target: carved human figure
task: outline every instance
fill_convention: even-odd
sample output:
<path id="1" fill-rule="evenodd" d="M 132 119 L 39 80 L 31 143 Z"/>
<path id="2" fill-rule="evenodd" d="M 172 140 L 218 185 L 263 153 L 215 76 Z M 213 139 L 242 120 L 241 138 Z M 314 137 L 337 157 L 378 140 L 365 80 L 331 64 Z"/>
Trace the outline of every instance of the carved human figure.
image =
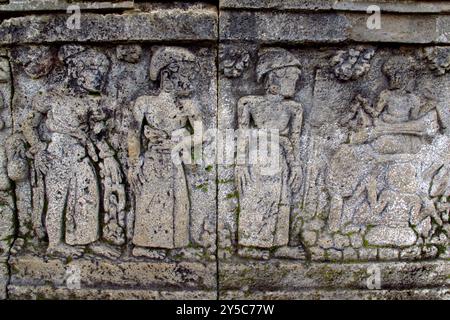
<path id="1" fill-rule="evenodd" d="M 439 128 L 435 101 L 429 97 L 423 98 L 418 95 L 414 92 L 414 86 L 413 61 L 405 57 L 394 57 L 386 61 L 382 70 L 387 77 L 389 82 L 389 89 L 385 90 L 381 93 L 377 103 L 373 107 L 368 103 L 363 101 L 362 105 L 365 110 L 373 119 L 373 125 L 357 131 L 351 136 L 351 142 L 355 144 L 367 143 L 371 143 L 376 152 L 383 154 L 413 154 L 418 152 L 423 145 L 425 137 L 431 137 L 435 136 Z"/>
<path id="2" fill-rule="evenodd" d="M 133 250 L 133 255 L 155 258 L 165 257 L 166 249 L 178 249 L 187 247 L 190 243 L 190 203 L 184 166 L 182 162 L 173 161 L 172 154 L 177 143 L 172 137 L 189 135 L 188 126 L 194 127 L 194 121 L 201 119 L 199 111 L 194 106 L 192 99 L 194 91 L 194 80 L 198 67 L 195 56 L 188 50 L 180 47 L 162 47 L 157 49 L 152 57 L 150 65 L 150 77 L 153 82 L 159 80 L 160 86 L 159 94 L 155 96 L 141 96 L 136 100 L 133 110 L 135 129 L 131 131 L 129 138 L 129 154 L 130 168 L 129 175 L 133 188 L 135 199 L 135 211 L 134 232 L 132 241 L 135 246 Z"/>
<path id="3" fill-rule="evenodd" d="M 419 184 L 417 170 L 411 163 L 398 163 L 389 166 L 386 177 L 386 186 L 378 196 L 369 196 L 370 212 L 370 216 L 366 222 L 372 226 L 366 237 L 370 244 L 379 244 L 395 246 L 404 246 L 413 245 L 417 238 L 416 234 L 411 227 L 417 225 L 429 216 L 435 219 L 439 219 L 435 210 L 429 210 L 426 199 L 418 195 Z"/>
<path id="4" fill-rule="evenodd" d="M 257 258 L 268 258 L 269 249 L 275 249 L 275 255 L 280 257 L 295 258 L 303 258 L 303 249 L 299 247 L 289 247 L 290 222 L 292 196 L 292 192 L 299 189 L 301 178 L 301 169 L 298 149 L 302 125 L 303 106 L 293 99 L 298 81 L 301 73 L 300 68 L 301 64 L 295 56 L 283 49 L 273 48 L 260 50 L 257 71 L 257 82 L 264 82 L 266 93 L 261 96 L 249 96 L 243 97 L 237 102 L 239 130 L 247 130 L 252 128 L 262 130 L 277 130 L 279 134 L 279 170 L 269 174 L 263 172 L 264 163 L 236 165 L 236 175 L 239 194 L 240 211 L 238 221 L 238 244 L 242 247 L 239 251 L 239 255 Z"/>
<path id="5" fill-rule="evenodd" d="M 328 224 L 332 231 L 336 231 L 347 224 L 362 225 L 369 225 L 380 213 L 373 200 L 376 196 L 377 189 L 383 172 L 399 161 L 411 161 L 427 143 L 428 139 L 437 135 L 439 128 L 438 116 L 434 99 L 429 92 L 422 96 L 414 92 L 415 87 L 414 78 L 414 61 L 409 58 L 396 56 L 387 60 L 381 69 L 389 81 L 389 88 L 381 92 L 377 103 L 373 106 L 364 98 L 357 96 L 351 108 L 351 115 L 355 115 L 356 119 L 353 123 L 350 117 L 345 117 L 344 124 L 353 125 L 350 129 L 356 130 L 350 134 L 350 144 L 341 145 L 331 160 L 328 178 L 328 185 L 331 198 L 330 212 Z M 391 193 L 385 192 L 384 197 L 390 196 L 395 197 Z M 402 222 L 409 223 L 404 216 Z M 383 206 L 383 212 L 390 207 Z M 390 221 L 385 220 L 386 225 L 390 225 Z"/>
<path id="6" fill-rule="evenodd" d="M 120 199 L 120 203 L 124 204 L 124 193 L 120 169 L 113 152 L 105 139 L 104 124 L 105 115 L 102 108 L 102 98 L 101 93 L 109 67 L 109 60 L 104 54 L 84 47 L 67 45 L 61 48 L 59 56 L 66 66 L 66 82 L 60 87 L 54 87 L 45 92 L 37 94 L 33 100 L 32 108 L 22 128 L 23 133 L 31 147 L 29 153 L 34 160 L 36 175 L 43 178 L 37 178 L 36 193 L 46 197 L 45 227 L 48 237 L 48 254 L 79 257 L 87 245 L 96 253 L 110 257 L 116 257 L 121 254 L 117 248 L 101 243 L 100 203 L 103 189 L 104 208 L 108 208 L 111 194 Z M 37 200 L 39 210 L 44 211 L 44 200 Z M 96 167 L 100 172 L 103 188 L 100 188 Z M 45 123 L 45 128 L 41 129 L 41 123 Z M 47 134 L 39 134 L 44 130 Z"/>

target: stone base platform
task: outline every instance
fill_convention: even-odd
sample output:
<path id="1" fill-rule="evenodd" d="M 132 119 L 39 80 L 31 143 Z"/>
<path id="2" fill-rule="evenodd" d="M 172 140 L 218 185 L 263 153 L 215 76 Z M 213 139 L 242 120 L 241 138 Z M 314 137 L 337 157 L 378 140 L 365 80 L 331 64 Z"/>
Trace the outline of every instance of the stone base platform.
<path id="1" fill-rule="evenodd" d="M 219 298 L 224 299 L 450 299 L 450 261 L 438 260 L 434 261 L 408 262 L 358 263 L 304 263 L 280 261 L 274 262 L 220 262 L 219 275 Z M 379 275 L 378 290 L 374 280 Z"/>
<path id="2" fill-rule="evenodd" d="M 205 263 L 197 262 L 190 262 L 128 261 L 116 261 L 94 258 L 90 259 L 85 258 L 69 261 L 65 261 L 57 259 L 45 259 L 38 257 L 28 255 L 10 258 L 11 276 L 8 288 L 8 298 L 13 299 L 159 299 L 217 299 L 216 274 L 216 264 L 212 262 Z"/>
<path id="3" fill-rule="evenodd" d="M 450 300 L 450 289 L 444 289 L 399 290 L 369 290 L 311 290 L 289 291 L 277 291 L 265 292 L 257 291 L 250 293 L 239 291 L 226 291 L 221 293 L 221 299 L 226 300 L 234 300 L 232 299 L 245 300 Z"/>

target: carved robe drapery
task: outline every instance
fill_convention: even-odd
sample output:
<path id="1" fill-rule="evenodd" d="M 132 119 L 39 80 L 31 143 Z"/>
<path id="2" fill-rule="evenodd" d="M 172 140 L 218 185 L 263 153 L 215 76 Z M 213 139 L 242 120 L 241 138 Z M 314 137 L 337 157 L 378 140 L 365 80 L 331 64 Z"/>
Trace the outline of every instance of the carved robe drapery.
<path id="1" fill-rule="evenodd" d="M 289 180 L 294 167 L 293 146 L 292 142 L 288 136 L 290 132 L 294 134 L 299 130 L 290 131 L 290 123 L 295 119 L 300 126 L 301 124 L 302 107 L 298 102 L 285 100 L 279 101 L 272 101 L 263 97 L 249 96 L 241 99 L 237 105 L 240 112 L 240 128 L 248 128 L 252 118 L 258 129 L 269 130 L 279 130 L 279 156 L 271 155 L 271 159 L 277 159 L 278 171 L 263 173 L 271 163 L 262 163 L 260 157 L 257 164 L 237 169 L 237 180 L 240 199 L 240 208 L 238 226 L 238 240 L 240 245 L 250 247 L 269 248 L 288 245 L 289 239 L 291 204 L 292 192 Z M 277 114 L 276 118 L 269 116 Z"/>
<path id="2" fill-rule="evenodd" d="M 189 242 L 189 197 L 184 169 L 182 164 L 176 164 L 172 161 L 171 153 L 176 144 L 171 139 L 171 134 L 177 130 L 184 130 L 187 119 L 176 107 L 175 102 L 162 93 L 159 97 L 142 97 L 136 102 L 135 111 L 145 117 L 146 123 L 143 128 L 145 138 L 149 141 L 142 159 L 141 173 L 141 185 L 136 195 L 136 209 L 133 242 L 136 245 L 144 247 L 173 249 L 187 246 Z"/>

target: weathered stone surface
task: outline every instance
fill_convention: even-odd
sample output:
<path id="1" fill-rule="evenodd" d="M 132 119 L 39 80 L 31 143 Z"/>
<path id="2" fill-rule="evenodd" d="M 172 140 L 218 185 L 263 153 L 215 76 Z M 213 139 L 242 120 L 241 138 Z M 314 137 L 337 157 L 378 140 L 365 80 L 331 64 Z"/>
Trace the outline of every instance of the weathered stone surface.
<path id="1" fill-rule="evenodd" d="M 368 290 L 367 283 L 371 275 L 371 267 L 376 266 L 380 269 L 381 290 L 408 290 L 445 287 L 448 283 L 447 275 L 450 271 L 450 263 L 443 261 L 410 263 L 406 262 L 384 263 L 373 264 L 369 263 L 316 263 L 308 264 L 296 262 L 255 262 L 246 264 L 237 261 L 233 262 L 221 263 L 220 273 L 220 293 L 233 292 L 243 288 L 249 294 L 260 291 L 273 292 L 303 290 L 347 289 L 360 290 Z"/>
<path id="2" fill-rule="evenodd" d="M 133 14 L 105 14 L 99 15 L 91 13 L 85 13 L 80 16 L 80 28 L 67 28 L 67 21 L 70 16 L 69 14 L 60 14 L 22 17 L 3 20 L 0 26 L 0 44 L 17 44 L 59 42 L 67 42 L 71 41 L 80 42 L 143 41 L 215 41 L 217 37 L 217 13 L 215 8 L 208 7 L 204 9 L 182 9 L 176 8 L 165 10 L 154 9 L 149 12 L 137 12 Z"/>
<path id="3" fill-rule="evenodd" d="M 19 256 L 10 260 L 11 272 L 11 279 L 9 285 L 19 292 L 27 292 L 27 288 L 32 287 L 31 291 L 36 293 L 49 287 L 58 288 L 64 292 L 68 290 L 76 294 L 80 289 L 86 292 L 98 290 L 108 292 L 119 291 L 115 294 L 120 295 L 120 290 L 143 290 L 151 288 L 156 292 L 165 291 L 181 292 L 185 290 L 194 294 L 197 290 L 200 297 L 203 292 L 209 292 L 208 296 L 215 296 L 216 290 L 215 262 L 205 264 L 198 262 L 151 262 L 144 259 L 134 259 L 120 261 L 96 260 L 94 255 L 71 261 L 56 259 L 44 259 L 31 256 Z M 79 272 L 79 287 L 70 285 L 70 281 L 74 281 Z"/>
<path id="4" fill-rule="evenodd" d="M 217 9 L 210 5 L 179 5 L 139 7 L 144 11 L 125 14 L 101 14 L 82 12 L 79 32 L 66 27 L 67 14 L 45 15 L 27 15 L 2 21 L 2 40 L 8 43 L 8 38 L 17 45 L 2 49 L 0 63 L 0 84 L 2 121 L 0 158 L 1 206 L 0 248 L 2 257 L 8 264 L 0 273 L 3 299 L 7 283 L 13 298 L 138 298 L 149 299 L 198 298 L 208 299 L 217 297 L 216 257 L 216 171 L 213 165 L 195 161 L 176 162 L 176 151 L 185 161 L 191 134 L 214 127 L 217 115 L 216 99 L 217 85 L 216 65 Z M 133 38 L 146 43 L 127 43 Z M 189 47 L 182 45 L 185 40 L 192 40 Z M 108 42 L 108 46 L 98 46 L 98 42 Z"/>
<path id="5" fill-rule="evenodd" d="M 224 11 L 221 15 L 219 33 L 221 40 L 259 41 L 263 43 L 303 43 L 314 42 L 325 43 L 323 42 L 333 43 L 345 41 L 349 39 L 349 33 L 350 23 L 346 17 L 338 14 L 318 13 L 314 15 L 301 13 L 278 12 L 270 13 L 266 12 Z M 317 24 L 320 20 L 320 29 L 317 29 Z"/>
<path id="6" fill-rule="evenodd" d="M 445 3 L 381 3 L 381 30 L 368 29 L 367 2 L 349 1 L 247 1 L 241 2 L 223 0 L 221 4 L 219 35 L 225 67 L 220 74 L 219 128 L 263 130 L 279 129 L 279 143 L 280 171 L 262 177 L 257 166 L 235 162 L 235 166 L 219 166 L 219 295 L 229 298 L 257 297 L 272 298 L 335 298 L 352 294 L 361 298 L 377 298 L 377 294 L 343 290 L 368 288 L 368 284 L 362 280 L 357 284 L 332 273 L 344 267 L 347 277 L 354 279 L 359 272 L 346 264 L 340 265 L 335 262 L 369 262 L 378 268 L 393 267 L 389 272 L 382 272 L 382 283 L 393 290 L 401 290 L 394 297 L 413 298 L 415 289 L 427 285 L 406 275 L 410 261 L 436 259 L 436 266 L 442 266 L 442 285 L 446 287 L 445 275 L 449 273 L 445 252 L 448 244 L 447 228 L 448 164 L 448 89 L 448 51 L 446 46 L 408 47 L 401 44 L 445 44 L 447 40 L 446 16 L 433 14 L 448 10 Z M 319 262 L 331 272 L 314 279 L 316 266 L 302 267 L 304 260 Z M 304 255 L 277 256 L 278 249 L 304 252 Z M 434 297 L 445 298 L 445 291 L 434 290 Z M 247 54 L 251 58 L 245 64 L 238 62 Z M 347 41 L 373 44 L 342 45 Z M 226 68 L 239 64 L 238 73 Z M 271 52 L 270 65 L 266 61 L 266 52 Z M 296 180 L 300 187 L 296 189 L 290 183 Z M 260 142 L 250 140 L 248 148 Z M 325 287 L 333 292 L 328 295 L 324 294 Z M 421 14 L 397 15 L 417 11 Z M 403 266 L 395 261 L 409 261 Z M 236 151 L 239 157 L 239 135 Z M 333 291 L 341 285 L 343 291 Z"/>
<path id="7" fill-rule="evenodd" d="M 449 38 L 450 28 L 447 16 L 428 15 L 424 14 L 418 15 L 398 15 L 385 12 L 382 16 L 380 29 L 371 29 L 367 27 L 368 14 L 347 12 L 328 12 L 310 13 L 283 11 L 274 12 L 234 11 L 222 11 L 220 22 L 219 34 L 222 40 L 237 41 L 256 41 L 267 44 L 286 43 L 297 44 L 320 43 L 333 43 L 349 41 L 356 42 L 418 43 L 425 44 L 449 44 Z"/>
<path id="8" fill-rule="evenodd" d="M 23 287 L 11 285 L 9 288 L 9 298 L 12 300 L 73 300 L 213 300 L 218 298 L 216 292 L 210 291 L 191 291 L 184 289 L 180 291 L 158 291 L 150 289 L 144 289 L 140 290 L 132 289 L 88 289 L 72 290 L 64 288 L 55 288 L 51 286 L 41 286 L 35 287 L 31 286 Z"/>
<path id="9" fill-rule="evenodd" d="M 349 290 L 303 290 L 301 291 L 297 290 L 293 291 L 282 290 L 273 292 L 261 291 L 249 293 L 242 291 L 228 291 L 221 295 L 221 299 L 254 300 L 273 300 L 277 299 L 282 300 L 448 300 L 450 296 L 450 293 L 448 289 L 424 289 L 402 290 Z"/>
<path id="10" fill-rule="evenodd" d="M 67 11 L 69 7 L 75 5 L 82 10 L 115 10 L 134 9 L 134 1 L 84 1 L 76 2 L 56 0 L 46 0 L 42 1 L 38 0 L 29 0 L 25 1 L 19 0 L 0 0 L 0 12 L 23 12 L 46 11 Z"/>
<path id="11" fill-rule="evenodd" d="M 442 1 L 223 0 L 216 2 L 84 1 L 76 8 L 63 1 L 13 1 L 0 1 L 0 299 L 449 299 L 450 173 L 450 5 Z"/>
<path id="12" fill-rule="evenodd" d="M 8 293 L 7 285 L 8 287 L 9 277 L 9 269 L 7 261 L 4 258 L 0 260 L 0 299 L 2 300 L 7 298 L 8 296 L 7 291 Z"/>
<path id="13" fill-rule="evenodd" d="M 450 5 L 444 1 L 394 1 L 358 0 L 337 1 L 333 0 L 292 0 L 288 1 L 280 0 L 220 0 L 220 7 L 223 9 L 260 9 L 297 10 L 326 11 L 357 11 L 366 12 L 369 5 L 377 5 L 381 7 L 382 11 L 388 12 L 409 13 L 445 13 L 450 11 Z"/>

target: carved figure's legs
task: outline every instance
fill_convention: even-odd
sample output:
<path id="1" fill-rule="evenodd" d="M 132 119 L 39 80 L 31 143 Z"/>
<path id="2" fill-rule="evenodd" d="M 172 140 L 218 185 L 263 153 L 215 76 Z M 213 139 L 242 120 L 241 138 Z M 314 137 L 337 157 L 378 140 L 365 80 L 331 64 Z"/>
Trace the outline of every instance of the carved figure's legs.
<path id="1" fill-rule="evenodd" d="M 46 220 L 46 227 L 49 243 L 47 252 L 52 255 L 75 256 L 81 256 L 83 249 L 70 246 L 64 243 L 64 215 L 67 197 L 70 181 L 69 169 L 62 170 L 60 166 L 48 172 L 46 179 L 47 196 L 48 206 Z"/>

